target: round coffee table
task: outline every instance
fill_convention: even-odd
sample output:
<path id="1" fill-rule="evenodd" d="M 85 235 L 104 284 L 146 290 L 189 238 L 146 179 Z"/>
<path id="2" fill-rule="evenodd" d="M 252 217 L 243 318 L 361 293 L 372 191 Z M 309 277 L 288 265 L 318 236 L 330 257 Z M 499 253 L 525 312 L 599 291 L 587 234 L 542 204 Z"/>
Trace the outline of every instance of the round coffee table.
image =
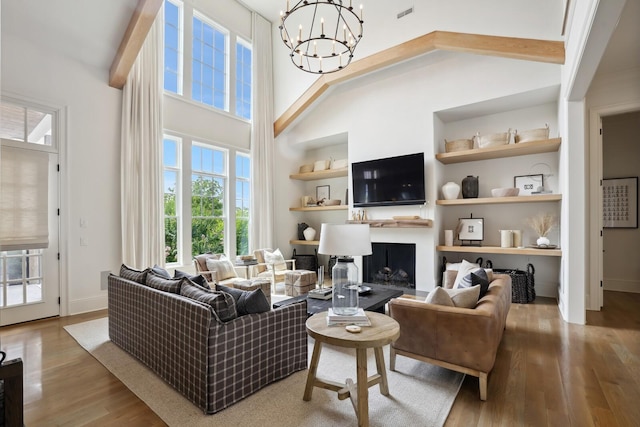
<path id="1" fill-rule="evenodd" d="M 390 344 L 399 337 L 400 329 L 398 322 L 386 315 L 367 311 L 367 316 L 371 322 L 371 326 L 364 326 L 360 333 L 349 333 L 344 326 L 327 326 L 327 312 L 318 313 L 310 317 L 306 323 L 306 331 L 315 341 L 303 399 L 307 401 L 311 400 L 313 387 L 319 387 L 337 392 L 340 401 L 350 397 L 358 419 L 358 426 L 369 426 L 368 409 L 368 388 L 378 383 L 383 395 L 388 396 L 389 392 L 383 353 L 383 346 Z M 336 346 L 356 349 L 356 383 L 351 379 L 347 379 L 345 383 L 340 383 L 316 377 L 317 368 L 323 343 Z M 376 360 L 377 374 L 367 377 L 367 348 L 373 348 Z"/>

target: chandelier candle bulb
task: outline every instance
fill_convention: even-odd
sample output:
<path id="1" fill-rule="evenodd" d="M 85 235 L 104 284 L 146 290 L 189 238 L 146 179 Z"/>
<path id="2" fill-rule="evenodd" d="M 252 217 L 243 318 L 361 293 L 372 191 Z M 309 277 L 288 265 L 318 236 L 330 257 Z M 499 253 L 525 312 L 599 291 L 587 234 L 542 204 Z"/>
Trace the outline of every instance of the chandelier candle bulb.
<path id="1" fill-rule="evenodd" d="M 321 36 L 324 36 L 324 18 L 321 18 Z"/>
<path id="2" fill-rule="evenodd" d="M 363 4 L 360 4 L 360 22 L 363 22 Z"/>

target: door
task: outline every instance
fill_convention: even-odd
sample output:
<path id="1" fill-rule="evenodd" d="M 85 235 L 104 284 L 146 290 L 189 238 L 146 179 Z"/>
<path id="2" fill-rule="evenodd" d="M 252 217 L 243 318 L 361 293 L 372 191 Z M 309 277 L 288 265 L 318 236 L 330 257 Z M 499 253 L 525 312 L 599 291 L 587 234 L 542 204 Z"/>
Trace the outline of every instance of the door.
<path id="1" fill-rule="evenodd" d="M 6 184 L 10 168 L 18 164 L 6 155 L 8 149 L 18 153 L 21 158 L 38 157 L 39 161 L 34 163 L 38 176 L 37 181 L 43 184 L 39 191 L 44 194 L 40 199 L 45 202 L 44 210 L 39 219 L 40 228 L 44 228 L 44 244 L 33 240 L 26 244 L 15 243 L 6 247 L 0 253 L 0 326 L 60 315 L 59 250 L 59 180 L 57 144 L 54 138 L 56 134 L 55 124 L 56 112 L 14 104 L 3 99 L 1 107 L 0 133 L 3 159 L 3 181 L 0 186 L 3 192 L 29 192 L 28 184 L 18 190 Z M 28 217 L 35 208 L 28 206 L 15 211 L 16 224 Z M 20 184 L 21 178 L 14 181 Z M 20 176 L 19 172 L 14 176 Z"/>

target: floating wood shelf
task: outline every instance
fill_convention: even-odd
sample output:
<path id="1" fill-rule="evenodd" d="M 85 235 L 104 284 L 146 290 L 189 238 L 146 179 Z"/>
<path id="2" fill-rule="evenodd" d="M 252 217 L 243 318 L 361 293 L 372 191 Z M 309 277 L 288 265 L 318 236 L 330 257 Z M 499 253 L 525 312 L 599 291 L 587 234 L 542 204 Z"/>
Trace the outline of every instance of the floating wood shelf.
<path id="1" fill-rule="evenodd" d="M 499 204 L 514 203 L 530 203 L 553 202 L 562 200 L 562 194 L 542 194 L 540 195 L 521 196 L 509 197 L 501 197 L 479 198 L 465 199 L 443 200 L 437 200 L 436 205 L 446 206 L 463 205 Z"/>
<path id="2" fill-rule="evenodd" d="M 535 141 L 474 149 L 447 153 L 436 153 L 436 159 L 444 164 L 450 164 L 474 161 L 494 159 L 534 154 L 557 152 L 561 143 L 561 138 L 556 138 L 547 140 Z"/>
<path id="3" fill-rule="evenodd" d="M 475 253 L 486 254 L 504 254 L 515 255 L 538 256 L 544 256 L 561 257 L 562 253 L 561 249 L 547 249 L 525 248 L 506 248 L 491 246 L 437 246 L 436 250 L 443 252 Z"/>
<path id="4" fill-rule="evenodd" d="M 405 220 L 383 219 L 379 220 L 348 220 L 347 223 L 352 224 L 368 224 L 372 227 L 379 228 L 415 228 L 432 227 L 434 222 L 430 219 L 417 219 Z"/>
<path id="5" fill-rule="evenodd" d="M 298 207 L 290 207 L 289 210 L 292 211 L 310 212 L 313 211 L 323 211 L 342 210 L 346 210 L 348 209 L 348 205 L 334 205 L 332 206 L 320 206 Z"/>
<path id="6" fill-rule="evenodd" d="M 303 173 L 291 174 L 289 176 L 290 179 L 300 180 L 304 181 L 308 181 L 333 178 L 340 177 L 344 177 L 348 176 L 348 168 L 344 168 L 336 169 L 329 169 L 321 171 Z"/>
<path id="7" fill-rule="evenodd" d="M 294 245 L 313 246 L 317 246 L 319 245 L 319 241 L 317 240 L 309 240 L 311 241 L 305 240 L 290 240 L 289 243 Z"/>

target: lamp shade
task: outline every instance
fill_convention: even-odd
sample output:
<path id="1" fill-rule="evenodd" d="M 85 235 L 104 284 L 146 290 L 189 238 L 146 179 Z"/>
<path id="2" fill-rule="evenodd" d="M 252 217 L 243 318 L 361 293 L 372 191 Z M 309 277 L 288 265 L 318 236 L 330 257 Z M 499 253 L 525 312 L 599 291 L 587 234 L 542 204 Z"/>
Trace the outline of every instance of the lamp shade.
<path id="1" fill-rule="evenodd" d="M 348 256 L 353 256 L 368 255 L 372 254 L 370 231 L 369 225 L 365 224 L 330 224 L 324 223 L 321 226 L 320 239 L 318 253 L 327 255 Z"/>

